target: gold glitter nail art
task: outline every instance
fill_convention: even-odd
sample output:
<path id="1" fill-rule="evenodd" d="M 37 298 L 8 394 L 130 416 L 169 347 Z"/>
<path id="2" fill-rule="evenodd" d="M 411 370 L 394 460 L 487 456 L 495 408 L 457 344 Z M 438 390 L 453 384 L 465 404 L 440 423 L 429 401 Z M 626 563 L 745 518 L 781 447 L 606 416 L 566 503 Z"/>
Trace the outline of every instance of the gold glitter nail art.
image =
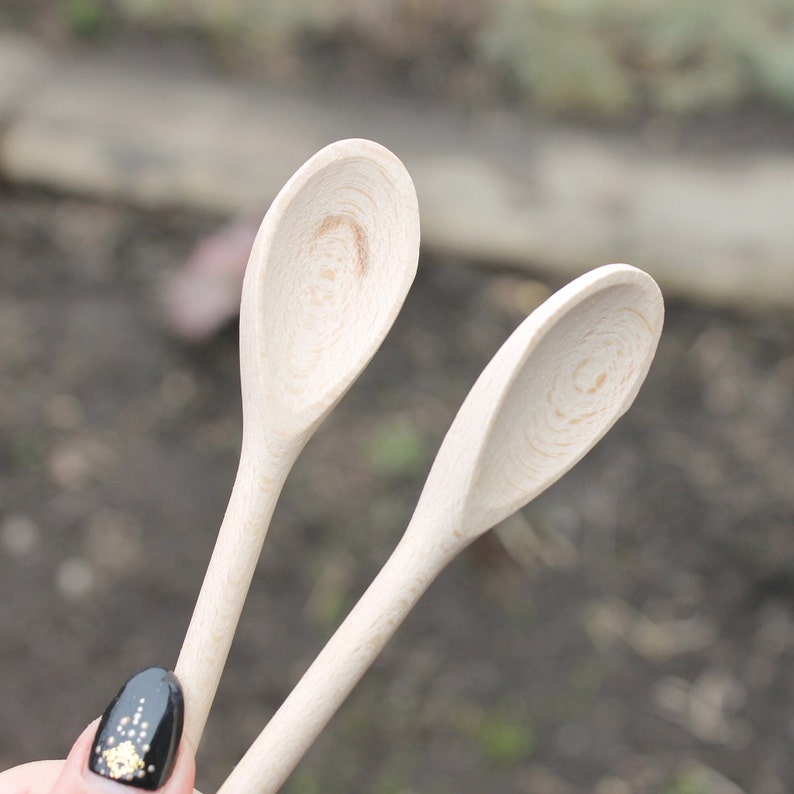
<path id="1" fill-rule="evenodd" d="M 154 667 L 138 671 L 122 688 L 107 708 L 98 726 L 87 768 L 96 774 L 131 787 L 153 791 L 161 787 L 170 774 L 174 764 L 183 724 L 183 699 L 178 682 L 172 673 L 164 668 Z"/>
<path id="2" fill-rule="evenodd" d="M 136 751 L 134 744 L 130 741 L 126 741 L 116 746 L 102 751 L 102 756 L 105 762 L 107 768 L 108 776 L 114 779 L 129 778 L 144 767 L 144 761 Z"/>

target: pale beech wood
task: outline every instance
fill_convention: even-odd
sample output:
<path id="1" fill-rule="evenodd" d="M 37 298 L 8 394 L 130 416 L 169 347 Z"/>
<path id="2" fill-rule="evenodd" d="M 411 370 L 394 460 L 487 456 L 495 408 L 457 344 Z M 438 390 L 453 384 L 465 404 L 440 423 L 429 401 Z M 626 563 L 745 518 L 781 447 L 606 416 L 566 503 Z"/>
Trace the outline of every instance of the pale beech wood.
<path id="1" fill-rule="evenodd" d="M 380 573 L 223 785 L 218 794 L 275 793 L 433 579 L 456 554 L 477 537 L 535 497 L 582 458 L 633 402 L 654 356 L 663 321 L 663 302 L 656 283 L 646 274 L 628 265 L 608 265 L 587 273 L 552 296 L 518 327 L 484 370 L 464 402 L 442 444 L 406 532 Z"/>
<path id="2" fill-rule="evenodd" d="M 416 195 L 411 179 L 399 160 L 382 146 L 366 140 L 346 140 L 330 145 L 311 158 L 286 184 L 267 212 L 254 243 L 244 279 L 240 321 L 240 354 L 243 410 L 243 436 L 240 462 L 230 500 L 175 670 L 185 692 L 185 734 L 192 747 L 197 749 L 277 499 L 291 466 L 308 439 L 373 356 L 399 312 L 416 272 L 419 242 L 419 221 Z"/>

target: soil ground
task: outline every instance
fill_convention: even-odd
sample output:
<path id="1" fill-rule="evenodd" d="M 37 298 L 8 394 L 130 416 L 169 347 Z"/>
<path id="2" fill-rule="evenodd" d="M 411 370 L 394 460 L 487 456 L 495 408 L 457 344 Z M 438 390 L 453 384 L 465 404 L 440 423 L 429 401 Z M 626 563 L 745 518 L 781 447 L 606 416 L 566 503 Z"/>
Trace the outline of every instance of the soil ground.
<path id="1" fill-rule="evenodd" d="M 437 580 L 285 787 L 286 792 L 562 793 L 567 792 L 693 794 L 735 791 L 780 794 L 794 790 L 794 421 L 794 322 L 789 316 L 731 316 L 676 302 L 670 306 L 657 360 L 635 406 L 580 465 L 521 514 L 467 550 Z M 233 326 L 199 349 L 182 346 L 162 329 L 157 299 L 164 276 L 181 265 L 197 237 L 215 226 L 217 218 L 154 212 L 7 187 L 0 188 L 0 698 L 0 768 L 36 758 L 61 757 L 85 723 L 99 713 L 127 675 L 146 664 L 174 664 L 235 473 L 240 437 L 239 372 Z M 403 312 L 375 360 L 298 460 L 276 512 L 200 754 L 198 788 L 213 791 L 385 560 L 402 532 L 438 444 L 467 390 L 490 355 L 548 287 L 527 276 L 425 258 Z"/>

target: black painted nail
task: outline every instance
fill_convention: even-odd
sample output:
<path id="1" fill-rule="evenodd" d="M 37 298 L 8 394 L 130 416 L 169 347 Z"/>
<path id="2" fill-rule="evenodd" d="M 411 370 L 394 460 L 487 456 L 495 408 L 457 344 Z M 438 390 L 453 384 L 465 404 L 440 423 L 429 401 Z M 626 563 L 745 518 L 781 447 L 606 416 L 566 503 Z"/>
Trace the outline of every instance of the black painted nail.
<path id="1" fill-rule="evenodd" d="M 126 785 L 148 790 L 155 790 L 162 786 L 171 774 L 182 733 L 184 704 L 181 688 L 174 674 L 161 667 L 151 667 L 138 672 L 129 679 L 106 709 L 98 728 L 87 766 L 92 772 Z"/>

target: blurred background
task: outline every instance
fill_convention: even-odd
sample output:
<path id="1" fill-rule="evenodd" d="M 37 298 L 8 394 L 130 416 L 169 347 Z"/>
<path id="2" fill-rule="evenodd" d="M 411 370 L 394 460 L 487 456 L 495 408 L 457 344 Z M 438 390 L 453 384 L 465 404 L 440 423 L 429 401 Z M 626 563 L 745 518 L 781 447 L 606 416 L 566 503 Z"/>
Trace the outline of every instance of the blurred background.
<path id="1" fill-rule="evenodd" d="M 320 147 L 341 136 L 374 137 L 402 158 L 416 181 L 424 230 L 419 274 L 398 322 L 375 359 L 298 460 L 277 509 L 199 755 L 198 789 L 216 789 L 389 555 L 407 523 L 438 445 L 476 375 L 520 320 L 570 277 L 608 261 L 630 261 L 656 276 L 667 298 L 667 320 L 656 361 L 634 407 L 578 467 L 532 504 L 467 550 L 435 583 L 286 785 L 285 792 L 621 794 L 784 794 L 794 789 L 794 259 L 794 1 L 530 0 L 282 0 L 78 0 L 19 2 L 0 1 L 0 672 L 0 768 L 42 757 L 60 757 L 131 672 L 148 664 L 174 665 L 236 471 L 241 427 L 235 312 L 248 248 L 263 213 L 285 179 Z"/>

